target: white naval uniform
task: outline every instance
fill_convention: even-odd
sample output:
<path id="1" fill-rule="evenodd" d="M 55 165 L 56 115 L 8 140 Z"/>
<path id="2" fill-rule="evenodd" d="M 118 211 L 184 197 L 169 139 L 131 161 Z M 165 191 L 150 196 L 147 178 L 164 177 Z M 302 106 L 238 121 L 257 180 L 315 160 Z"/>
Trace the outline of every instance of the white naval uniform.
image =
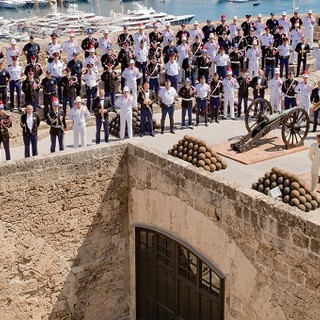
<path id="1" fill-rule="evenodd" d="M 292 31 L 291 29 L 290 36 L 291 40 L 292 52 L 290 58 L 289 63 L 293 64 L 296 56 L 296 52 L 295 51 L 297 44 L 301 42 L 302 32 L 300 29 L 293 29 Z"/>
<path id="2" fill-rule="evenodd" d="M 311 93 L 313 88 L 311 87 L 309 83 L 305 84 L 303 82 L 299 82 L 299 83 L 295 88 L 295 92 L 297 93 L 297 97 L 299 101 L 299 107 L 303 108 L 308 114 L 309 115 L 311 104 L 310 99 Z"/>
<path id="3" fill-rule="evenodd" d="M 121 96 L 116 100 L 115 104 L 117 108 L 120 108 L 120 139 L 123 140 L 125 136 L 125 133 L 126 125 L 127 123 L 128 133 L 128 137 L 131 138 L 133 137 L 132 122 L 132 107 L 133 109 L 135 103 L 134 99 L 132 95 L 129 95 L 128 98 L 123 97 L 125 96 Z"/>
<path id="4" fill-rule="evenodd" d="M 257 19 L 254 23 L 256 29 L 255 31 L 255 35 L 259 38 L 257 39 L 261 40 L 261 36 L 263 35 L 265 28 L 265 21 L 264 23 L 261 19 L 260 23 Z"/>
<path id="5" fill-rule="evenodd" d="M 241 29 L 239 25 L 235 23 L 231 23 L 233 24 L 230 24 L 230 31 L 229 38 L 232 43 L 233 37 L 234 39 L 237 35 L 238 33 L 238 29 L 239 30 Z"/>
<path id="6" fill-rule="evenodd" d="M 184 71 L 182 68 L 183 59 L 188 58 L 188 52 L 189 48 L 188 44 L 181 44 L 177 47 L 178 57 L 178 63 L 180 68 L 179 71 L 178 78 L 178 82 L 182 82 L 183 79 L 184 81 Z"/>
<path id="7" fill-rule="evenodd" d="M 97 73 L 98 73 L 99 69 L 101 65 L 101 62 L 99 58 L 97 58 L 99 57 L 95 55 L 93 56 L 89 55 L 85 60 L 84 63 L 84 67 L 87 68 L 87 66 L 89 63 L 93 65 L 93 71 Z"/>
<path id="8" fill-rule="evenodd" d="M 105 54 L 107 53 L 107 49 L 108 45 L 112 45 L 112 40 L 108 37 L 109 38 L 105 38 L 104 36 L 102 37 L 98 40 L 98 47 L 100 54 L 101 57 Z"/>
<path id="9" fill-rule="evenodd" d="M 14 51 L 12 47 L 8 47 L 6 50 L 6 54 L 7 64 L 8 67 L 12 65 L 13 64 L 12 62 L 12 58 L 10 57 L 15 56 L 19 57 L 17 59 L 19 63 L 19 59 L 21 55 L 21 50 L 20 48 L 16 46 L 15 50 Z"/>
<path id="10" fill-rule="evenodd" d="M 53 54 L 57 52 L 61 53 L 61 44 L 57 43 L 56 44 L 50 43 L 47 46 L 47 51 L 49 55 L 50 58 L 53 58 Z"/>
<path id="11" fill-rule="evenodd" d="M 163 36 L 163 40 L 162 45 L 163 48 L 168 45 L 168 42 L 169 38 L 175 39 L 175 33 L 174 31 L 170 29 L 168 31 L 167 29 L 162 32 Z"/>
<path id="12" fill-rule="evenodd" d="M 282 86 L 283 82 L 281 78 L 276 79 L 274 78 L 269 81 L 270 95 L 270 102 L 273 112 L 277 112 L 275 111 L 281 112 L 281 104 Z"/>
<path id="13" fill-rule="evenodd" d="M 312 180 L 311 191 L 316 191 L 316 189 L 318 182 L 319 177 L 320 157 L 320 149 L 318 143 L 312 143 L 310 147 L 308 156 L 312 163 L 311 166 L 311 172 Z"/>
<path id="14" fill-rule="evenodd" d="M 223 117 L 226 118 L 227 118 L 228 114 L 228 103 L 230 106 L 230 116 L 233 120 L 234 116 L 234 93 L 235 89 L 238 89 L 239 87 L 238 81 L 234 78 L 231 78 L 230 81 L 227 77 L 225 78 L 224 78 L 222 82 L 224 90 L 224 112 Z"/>
<path id="15" fill-rule="evenodd" d="M 290 31 L 291 24 L 290 20 L 286 18 L 284 19 L 283 20 L 282 18 L 278 20 L 279 25 L 283 27 L 283 33 L 287 35 L 289 34 L 289 29 Z"/>
<path id="16" fill-rule="evenodd" d="M 74 149 L 79 147 L 79 135 L 80 137 L 81 147 L 85 147 L 86 145 L 86 119 L 90 117 L 90 113 L 86 106 L 81 106 L 81 108 L 77 109 L 79 108 L 74 107 L 70 110 L 69 117 L 73 122 L 74 145 Z"/>
<path id="17" fill-rule="evenodd" d="M 314 65 L 315 71 L 320 70 L 320 48 L 314 48 L 313 53 L 312 51 L 312 55 L 315 59 Z"/>
<path id="18" fill-rule="evenodd" d="M 146 46 L 150 45 L 149 44 L 149 38 L 148 36 L 144 31 L 141 35 L 138 31 L 136 34 L 135 32 L 134 38 L 133 36 L 135 47 L 136 48 L 138 48 L 140 45 L 140 43 L 143 39 L 144 41 Z"/>
<path id="19" fill-rule="evenodd" d="M 81 48 L 77 40 L 72 41 L 71 42 L 69 38 L 69 40 L 65 41 L 63 45 L 63 52 L 66 54 L 67 58 L 67 62 L 68 62 L 73 59 L 73 54 L 76 53 L 80 53 L 81 49 Z"/>
<path id="20" fill-rule="evenodd" d="M 134 54 L 136 58 L 136 62 L 137 61 L 140 63 L 146 62 L 147 60 L 148 55 L 149 51 L 147 47 L 145 47 L 141 48 L 140 46 L 136 48 Z"/>
<path id="21" fill-rule="evenodd" d="M 210 40 L 205 43 L 205 47 L 207 48 L 207 54 L 211 59 L 211 61 L 213 61 L 217 54 L 220 46 L 219 47 L 218 41 L 215 40 L 211 41 Z M 213 75 L 216 71 L 216 64 L 214 63 L 212 63 L 210 68 L 209 71 L 209 77 L 212 77 Z"/>
<path id="22" fill-rule="evenodd" d="M 261 35 L 260 39 L 261 43 L 262 46 L 269 47 L 270 43 L 273 43 L 274 41 L 274 37 L 270 32 L 269 34 L 263 33 L 265 34 Z"/>
<path id="23" fill-rule="evenodd" d="M 254 79 L 252 78 L 258 75 L 259 63 L 260 58 L 261 54 L 261 50 L 257 48 L 255 49 L 251 48 L 247 51 L 246 56 L 246 58 L 249 59 L 249 64 L 248 71 L 250 80 Z"/>
<path id="24" fill-rule="evenodd" d="M 201 41 L 204 37 L 204 35 L 201 29 L 199 28 L 196 29 L 192 29 L 189 31 L 190 37 L 190 43 L 194 43 L 196 38 L 197 35 Z"/>
<path id="25" fill-rule="evenodd" d="M 127 85 L 132 95 L 134 106 L 137 106 L 137 79 L 140 79 L 142 76 L 142 74 L 137 67 L 133 67 L 133 69 L 132 69 L 129 67 L 125 69 L 122 74 L 122 77 L 126 79 L 126 87 Z"/>
<path id="26" fill-rule="evenodd" d="M 307 42 L 309 43 L 311 49 L 312 48 L 313 48 L 314 27 L 316 21 L 314 17 L 312 15 L 311 19 L 309 16 L 307 16 L 303 19 L 304 31 L 304 35 Z"/>
<path id="27" fill-rule="evenodd" d="M 58 77 L 62 77 L 63 73 L 63 70 L 66 68 L 61 60 L 58 60 L 56 64 L 55 61 L 53 61 L 47 65 L 49 66 L 45 69 L 50 71 L 52 76 L 56 78 Z"/>

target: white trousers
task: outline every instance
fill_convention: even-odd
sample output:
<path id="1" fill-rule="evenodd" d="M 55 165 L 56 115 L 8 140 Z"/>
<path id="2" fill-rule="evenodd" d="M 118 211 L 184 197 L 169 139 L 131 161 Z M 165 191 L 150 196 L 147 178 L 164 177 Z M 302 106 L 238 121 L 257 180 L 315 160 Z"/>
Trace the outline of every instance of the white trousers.
<path id="1" fill-rule="evenodd" d="M 270 102 L 273 112 L 277 112 L 275 111 L 281 112 L 281 95 L 277 94 L 278 93 L 274 94 L 271 93 L 270 96 Z"/>
<path id="2" fill-rule="evenodd" d="M 310 117 L 310 109 L 311 105 L 310 98 L 309 96 L 299 96 L 299 107 L 304 109 Z"/>
<path id="3" fill-rule="evenodd" d="M 128 87 L 133 97 L 134 105 L 136 108 L 137 104 L 137 84 L 136 80 L 132 81 L 133 80 L 128 80 L 127 79 L 126 84 Z"/>
<path id="4" fill-rule="evenodd" d="M 295 51 L 297 44 L 297 42 L 292 42 L 291 47 L 292 45 L 292 49 L 293 49 L 291 54 L 290 57 L 289 63 L 293 64 L 294 62 L 295 64 L 295 61 L 297 53 Z"/>
<path id="5" fill-rule="evenodd" d="M 305 41 L 306 40 L 309 44 L 311 49 L 312 47 L 313 49 L 313 42 L 314 32 L 314 28 L 312 28 L 308 29 L 310 28 L 304 30 Z"/>
<path id="6" fill-rule="evenodd" d="M 120 138 L 121 140 L 124 139 L 125 135 L 126 124 L 127 124 L 128 130 L 128 137 L 131 138 L 133 137 L 132 122 L 132 112 L 130 111 L 131 112 L 121 113 L 120 111 Z"/>
<path id="7" fill-rule="evenodd" d="M 249 59 L 249 64 L 248 68 L 249 76 L 250 80 L 252 80 L 252 78 L 258 75 L 259 63 L 257 62 L 251 62 Z"/>
<path id="8" fill-rule="evenodd" d="M 234 115 L 234 93 L 225 93 L 224 96 L 224 113 L 223 117 L 226 118 L 227 118 L 228 114 L 228 104 L 230 104 L 230 117 L 232 118 L 236 117 Z"/>
<path id="9" fill-rule="evenodd" d="M 77 128 L 73 128 L 74 140 L 74 148 L 78 148 L 79 146 L 79 135 L 80 137 L 81 147 L 85 147 L 86 145 L 86 127 L 81 127 Z"/>

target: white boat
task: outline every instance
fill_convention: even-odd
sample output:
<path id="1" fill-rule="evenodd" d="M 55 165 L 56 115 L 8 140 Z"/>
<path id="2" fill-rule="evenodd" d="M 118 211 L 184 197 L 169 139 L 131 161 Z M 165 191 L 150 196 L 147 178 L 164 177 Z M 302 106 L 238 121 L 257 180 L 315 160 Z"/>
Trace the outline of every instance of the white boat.
<path id="1" fill-rule="evenodd" d="M 24 6 L 24 2 L 23 4 L 21 1 L 11 0 L 0 0 L 0 8 L 9 9 L 16 9 L 20 8 Z"/>
<path id="2" fill-rule="evenodd" d="M 125 26 L 133 28 L 137 28 L 141 23 L 148 26 L 154 22 L 165 23 L 169 22 L 173 25 L 177 25 L 183 23 L 189 23 L 194 17 L 194 15 L 184 15 L 176 16 L 162 12 L 157 12 L 152 8 L 148 8 L 135 2 L 132 3 L 136 9 L 131 11 L 129 9 L 125 14 L 119 13 L 115 13 L 112 11 L 110 12 L 110 16 L 114 24 L 123 27 Z"/>
<path id="3" fill-rule="evenodd" d="M 237 3 L 242 3 L 249 2 L 249 0 L 228 0 L 228 2 Z"/>

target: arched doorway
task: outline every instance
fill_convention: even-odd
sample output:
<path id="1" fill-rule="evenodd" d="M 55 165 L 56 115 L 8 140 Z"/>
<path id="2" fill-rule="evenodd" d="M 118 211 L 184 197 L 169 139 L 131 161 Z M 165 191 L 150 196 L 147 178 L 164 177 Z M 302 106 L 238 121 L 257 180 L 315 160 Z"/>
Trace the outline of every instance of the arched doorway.
<path id="1" fill-rule="evenodd" d="M 224 278 L 222 274 L 207 262 L 200 258 L 185 245 L 180 243 L 165 235 L 155 231 L 143 228 L 136 228 L 136 288 L 137 320 L 223 320 L 224 282 Z"/>

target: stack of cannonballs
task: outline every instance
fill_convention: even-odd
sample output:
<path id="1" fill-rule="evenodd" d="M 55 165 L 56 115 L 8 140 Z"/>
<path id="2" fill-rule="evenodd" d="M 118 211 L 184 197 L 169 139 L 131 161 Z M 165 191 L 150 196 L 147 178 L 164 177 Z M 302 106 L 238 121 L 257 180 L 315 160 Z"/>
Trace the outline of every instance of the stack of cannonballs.
<path id="1" fill-rule="evenodd" d="M 139 134 L 140 130 L 141 117 L 140 114 L 140 107 L 134 107 L 133 110 L 132 115 L 133 129 L 133 133 L 135 134 Z M 120 135 L 120 117 L 118 113 L 110 122 L 109 125 L 109 133 L 117 137 L 121 136 Z M 154 128 L 158 128 L 158 126 L 155 119 L 153 119 L 153 124 Z"/>
<path id="2" fill-rule="evenodd" d="M 279 187 L 282 194 L 282 201 L 298 208 L 303 211 L 309 212 L 310 210 L 314 210 L 318 208 L 320 204 L 320 200 L 317 198 L 317 194 L 315 192 L 311 192 L 310 188 L 306 186 L 305 182 L 295 174 L 293 174 L 277 167 L 273 167 L 270 172 L 266 172 L 264 176 L 259 178 L 258 181 L 252 184 L 252 188 L 258 191 L 267 195 L 270 190 L 274 188 Z"/>
<path id="3" fill-rule="evenodd" d="M 195 165 L 207 171 L 213 172 L 218 171 L 222 169 L 226 169 L 227 163 L 218 155 L 214 149 L 203 140 L 198 138 L 187 135 L 185 135 L 183 139 L 179 140 L 177 144 L 174 144 L 172 148 L 168 150 L 168 154 L 182 159 Z"/>

